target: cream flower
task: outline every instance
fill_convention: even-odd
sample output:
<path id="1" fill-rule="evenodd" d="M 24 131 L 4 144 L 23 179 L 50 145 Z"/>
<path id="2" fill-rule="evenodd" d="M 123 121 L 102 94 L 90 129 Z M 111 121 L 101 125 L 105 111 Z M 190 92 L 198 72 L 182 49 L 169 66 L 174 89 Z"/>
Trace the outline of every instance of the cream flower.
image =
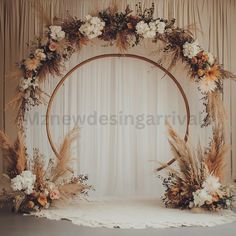
<path id="1" fill-rule="evenodd" d="M 94 38 L 102 34 L 102 31 L 105 25 L 105 22 L 101 21 L 101 19 L 97 17 L 93 17 L 87 14 L 85 23 L 81 25 L 81 27 L 79 29 L 80 32 L 84 35 L 90 39 Z"/>
<path id="2" fill-rule="evenodd" d="M 40 60 L 41 61 L 47 60 L 46 59 L 46 54 L 45 54 L 43 49 L 36 49 L 35 54 L 34 52 L 35 58 L 36 58 Z"/>
<path id="3" fill-rule="evenodd" d="M 166 24 L 163 22 L 159 20 L 156 20 L 155 23 L 156 27 L 156 31 L 161 34 L 163 34 L 164 33 Z"/>
<path id="4" fill-rule="evenodd" d="M 23 78 L 20 80 L 20 82 L 19 86 L 21 91 L 25 91 L 27 89 L 31 86 L 31 82 L 32 78 L 25 78 L 27 79 Z"/>
<path id="5" fill-rule="evenodd" d="M 22 78 L 20 81 L 19 88 L 20 86 L 20 91 L 24 91 L 31 87 L 33 87 L 35 89 L 37 87 L 39 87 L 38 80 L 39 79 L 28 78 L 24 79 L 26 78 Z"/>
<path id="6" fill-rule="evenodd" d="M 220 189 L 221 185 L 219 181 L 219 178 L 215 176 L 211 175 L 209 175 L 203 183 L 202 187 L 208 192 L 212 194 L 213 194 L 217 193 Z"/>
<path id="7" fill-rule="evenodd" d="M 66 32 L 62 31 L 62 27 L 60 26 L 50 26 L 49 28 L 51 32 L 50 35 L 52 39 L 59 41 L 63 39 L 64 37 L 65 39 L 65 33 Z"/>
<path id="8" fill-rule="evenodd" d="M 213 65 L 215 61 L 215 59 L 213 55 L 209 52 L 205 52 L 208 57 L 208 63 L 211 65 Z"/>
<path id="9" fill-rule="evenodd" d="M 186 42 L 183 46 L 183 52 L 184 56 L 189 58 L 191 59 L 195 56 L 202 50 L 196 41 L 192 43 Z"/>
<path id="10" fill-rule="evenodd" d="M 33 192 L 34 186 L 36 180 L 36 176 L 30 171 L 23 171 L 21 174 L 16 176 L 15 178 L 11 179 L 11 186 L 14 191 L 19 191 L 23 190 L 26 194 L 31 194 Z"/>
<path id="11" fill-rule="evenodd" d="M 204 189 L 200 189 L 202 190 L 197 190 L 197 191 L 193 193 L 194 203 L 194 204 L 196 207 L 200 207 L 206 203 L 208 202 L 212 202 L 212 196 Z"/>
<path id="12" fill-rule="evenodd" d="M 143 21 L 140 21 L 136 26 L 136 33 L 144 37 L 145 38 L 154 38 L 156 34 L 156 27 L 154 22 L 151 22 L 148 24 Z"/>
<path id="13" fill-rule="evenodd" d="M 214 82 L 216 81 L 205 79 L 207 78 L 203 78 L 198 82 L 199 84 L 199 86 L 198 86 L 201 92 L 204 93 L 209 93 L 214 91 L 217 87 L 216 83 Z"/>

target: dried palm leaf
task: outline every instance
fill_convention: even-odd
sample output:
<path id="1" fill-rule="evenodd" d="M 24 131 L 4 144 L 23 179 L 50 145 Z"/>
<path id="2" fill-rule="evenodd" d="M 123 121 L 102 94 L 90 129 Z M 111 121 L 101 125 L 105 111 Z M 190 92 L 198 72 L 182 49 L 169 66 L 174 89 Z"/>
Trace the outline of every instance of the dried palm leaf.
<path id="1" fill-rule="evenodd" d="M 206 157 L 205 162 L 210 173 L 218 177 L 222 182 L 223 178 L 223 174 L 225 162 L 225 155 L 229 149 L 229 147 L 225 144 L 224 131 L 224 124 L 221 117 L 220 118 L 216 117 L 213 126 L 213 137 L 211 143 L 210 142 L 210 147 L 206 154 Z"/>
<path id="2" fill-rule="evenodd" d="M 192 185 L 196 184 L 196 180 L 198 184 L 199 182 L 198 169 L 198 164 L 192 153 L 190 149 L 184 140 L 180 138 L 170 125 L 168 125 L 169 141 L 169 143 L 171 147 L 172 152 L 178 164 L 180 171 L 187 182 L 192 183 Z"/>
<path id="3" fill-rule="evenodd" d="M 70 169 L 69 164 L 71 160 L 71 153 L 70 148 L 71 150 L 71 144 L 75 141 L 78 136 L 79 132 L 79 128 L 77 127 L 76 127 L 70 131 L 66 136 L 60 148 L 57 164 L 53 172 L 53 177 L 52 181 L 54 182 L 60 177 L 64 175 L 69 172 L 74 172 Z"/>
<path id="4" fill-rule="evenodd" d="M 236 75 L 235 75 L 232 73 L 228 71 L 223 69 L 222 67 L 220 71 L 221 75 L 221 78 L 224 79 L 232 79 L 236 80 Z"/>
<path id="5" fill-rule="evenodd" d="M 221 135 L 224 135 L 225 129 L 224 125 L 226 114 L 225 116 L 225 111 L 222 99 L 222 95 L 220 91 L 214 91 L 216 92 L 209 93 L 207 99 L 208 99 L 207 110 L 207 114 L 209 114 L 210 122 L 216 126 L 220 127 L 220 129 Z M 221 138 L 224 138 L 220 136 L 218 136 Z"/>
<path id="6" fill-rule="evenodd" d="M 45 184 L 45 172 L 42 164 L 38 162 L 35 162 L 34 169 L 34 173 L 36 176 L 36 181 L 37 189 L 43 189 L 43 188 Z"/>

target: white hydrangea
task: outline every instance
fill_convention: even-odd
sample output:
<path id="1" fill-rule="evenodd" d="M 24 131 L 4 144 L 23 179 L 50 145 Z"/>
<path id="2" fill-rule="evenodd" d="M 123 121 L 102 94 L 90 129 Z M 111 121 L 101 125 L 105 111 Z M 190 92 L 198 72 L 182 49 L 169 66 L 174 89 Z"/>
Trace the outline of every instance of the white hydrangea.
<path id="1" fill-rule="evenodd" d="M 156 25 L 156 31 L 160 34 L 164 34 L 166 25 L 165 22 L 158 20 L 157 19 L 155 23 Z"/>
<path id="2" fill-rule="evenodd" d="M 65 39 L 65 32 L 63 31 L 61 26 L 50 26 L 49 28 L 51 32 L 50 34 L 51 38 L 57 41 L 59 41 L 63 39 L 64 37 Z"/>
<path id="3" fill-rule="evenodd" d="M 37 79 L 27 78 L 22 78 L 20 81 L 20 82 L 19 86 L 21 91 L 25 91 L 26 90 L 30 87 L 32 86 L 34 89 L 39 86 L 38 79 L 36 78 Z"/>
<path id="4" fill-rule="evenodd" d="M 30 171 L 23 171 L 21 174 L 16 176 L 15 178 L 11 179 L 11 186 L 14 191 L 22 191 L 22 190 L 27 194 L 31 194 L 33 192 L 34 186 L 36 180 L 36 176 Z"/>
<path id="5" fill-rule="evenodd" d="M 136 26 L 136 30 L 137 34 L 138 34 L 144 37 L 145 38 L 154 38 L 156 34 L 155 24 L 154 26 L 154 24 L 150 24 L 153 22 L 150 23 L 148 24 L 143 21 L 140 21 Z"/>
<path id="6" fill-rule="evenodd" d="M 216 83 L 215 82 L 215 81 L 203 78 L 198 82 L 199 86 L 198 86 L 201 92 L 205 94 L 205 93 L 209 93 L 214 91 L 217 87 Z"/>
<path id="7" fill-rule="evenodd" d="M 200 51 L 202 51 L 201 47 L 200 47 L 196 41 L 192 43 L 186 42 L 183 46 L 183 52 L 184 56 L 190 58 L 190 59 L 197 55 Z"/>
<path id="8" fill-rule="evenodd" d="M 211 175 L 209 175 L 203 183 L 202 187 L 208 192 L 212 194 L 217 193 L 219 190 L 221 186 L 221 183 L 219 182 L 219 178 L 215 176 Z"/>
<path id="9" fill-rule="evenodd" d="M 212 196 L 204 189 L 200 189 L 193 193 L 194 203 L 194 204 L 196 207 L 200 207 L 206 203 L 207 202 L 212 202 Z"/>
<path id="10" fill-rule="evenodd" d="M 141 35 L 145 38 L 154 38 L 157 32 L 161 34 L 163 34 L 165 30 L 165 23 L 160 21 L 161 20 L 158 20 L 151 22 L 148 24 L 143 21 L 140 21 L 136 26 L 136 30 L 137 34 Z"/>
<path id="11" fill-rule="evenodd" d="M 94 38 L 102 34 L 102 31 L 105 25 L 105 22 L 101 21 L 101 19 L 97 17 L 93 17 L 90 15 L 88 15 L 87 14 L 85 23 L 81 25 L 81 27 L 79 29 L 80 32 L 84 35 L 90 39 Z"/>

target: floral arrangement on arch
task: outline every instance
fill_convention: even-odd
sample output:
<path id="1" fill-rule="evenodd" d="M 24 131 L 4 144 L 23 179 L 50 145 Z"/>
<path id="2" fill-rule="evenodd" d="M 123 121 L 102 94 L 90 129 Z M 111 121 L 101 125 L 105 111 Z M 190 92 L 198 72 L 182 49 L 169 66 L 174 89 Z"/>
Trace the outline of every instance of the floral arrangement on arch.
<path id="1" fill-rule="evenodd" d="M 128 5 L 124 12 L 120 12 L 114 7 L 98 12 L 95 16 L 88 15 L 82 20 L 70 16 L 66 19 L 55 19 L 54 24 L 48 26 L 43 37 L 37 39 L 31 46 L 31 51 L 28 57 L 19 63 L 20 75 L 16 97 L 9 103 L 18 109 L 17 122 L 21 127 L 25 112 L 35 106 L 46 102 L 45 94 L 39 86 L 45 79 L 48 74 L 55 76 L 61 76 L 64 68 L 63 65 L 71 56 L 74 52 L 78 52 L 85 45 L 95 38 L 108 42 L 112 45 L 115 45 L 124 53 L 130 48 L 140 44 L 143 39 L 150 39 L 155 43 L 160 42 L 164 43 L 163 51 L 170 56 L 172 62 L 168 66 L 169 69 L 175 65 L 178 60 L 182 60 L 186 65 L 190 76 L 198 85 L 200 92 L 204 95 L 206 102 L 206 111 L 207 115 L 203 125 L 209 125 L 212 118 L 210 106 L 216 105 L 221 102 L 211 95 L 222 91 L 222 81 L 227 78 L 232 78 L 236 76 L 225 70 L 210 52 L 206 51 L 199 45 L 191 32 L 187 30 L 175 26 L 175 19 L 168 20 L 161 18 L 153 19 L 154 3 L 151 8 L 142 10 L 141 4 L 136 6 L 136 14 L 132 14 L 133 12 Z M 209 99 L 213 104 L 211 105 Z"/>
<path id="2" fill-rule="evenodd" d="M 124 53 L 130 48 L 139 45 L 145 39 L 151 40 L 154 44 L 159 42 L 163 44 L 163 51 L 167 56 L 160 61 L 170 70 L 179 59 L 185 64 L 190 78 L 195 82 L 203 97 L 206 115 L 203 121 L 203 126 L 213 125 L 213 138 L 208 148 L 204 151 L 199 147 L 197 153 L 193 153 L 185 142 L 170 127 L 170 145 L 178 165 L 176 170 L 167 165 L 163 165 L 169 170 L 169 177 L 163 179 L 163 184 L 166 189 L 163 199 L 167 207 L 188 208 L 201 208 L 212 210 L 231 207 L 234 195 L 231 188 L 222 184 L 222 173 L 224 157 L 226 151 L 224 137 L 224 109 L 221 96 L 224 79 L 235 78 L 233 74 L 225 70 L 211 53 L 202 48 L 189 30 L 180 28 L 175 25 L 175 19 L 153 18 L 154 4 L 149 8 L 142 10 L 141 4 L 137 4 L 135 15 L 128 5 L 124 12 L 119 12 L 116 7 L 110 7 L 93 15 L 86 16 L 83 20 L 69 16 L 65 19 L 55 19 L 53 23 L 49 24 L 43 36 L 32 43 L 29 55 L 19 63 L 20 74 L 16 95 L 10 103 L 18 112 L 16 121 L 20 131 L 24 131 L 23 125 L 25 113 L 33 107 L 43 103 L 47 103 L 47 95 L 40 86 L 48 74 L 55 76 L 61 76 L 64 70 L 64 63 L 76 52 L 95 38 L 99 39 L 117 47 Z M 18 145 L 20 138 L 15 145 L 10 145 L 10 141 L 2 133 L 0 143 L 3 150 L 7 153 L 6 157 L 10 160 L 11 166 L 10 171 L 4 180 L 10 182 L 10 187 L 1 197 L 13 200 L 16 210 L 44 208 L 61 196 L 66 186 L 75 187 L 76 193 L 82 193 L 90 187 L 84 183 L 85 177 L 71 177 L 68 182 L 59 184 L 54 177 L 53 171 L 59 170 L 63 164 L 66 174 L 70 169 L 65 167 L 69 162 L 68 155 L 62 150 L 55 168 L 45 171 L 40 161 L 42 157 L 36 149 L 33 158 L 32 165 L 26 165 L 28 157 L 25 153 L 24 144 Z M 48 177 L 42 173 L 53 173 Z M 69 191 L 72 195 L 76 195 L 73 191 Z"/>
<path id="3" fill-rule="evenodd" d="M 70 148 L 72 143 L 76 138 L 78 134 L 78 129 L 76 127 L 68 133 L 61 145 L 58 158 L 51 158 L 48 163 L 44 163 L 46 158 L 40 153 L 38 149 L 34 149 L 33 156 L 29 156 L 25 147 L 24 138 L 20 132 L 18 135 L 17 140 L 13 143 L 6 134 L 0 131 L 0 147 L 3 151 L 7 172 L 0 177 L 0 185 L 3 189 L 0 193 L 0 206 L 8 204 L 12 206 L 14 212 L 26 213 L 43 209 L 47 209 L 52 205 L 57 205 L 69 201 L 69 199 L 83 195 L 86 195 L 91 186 L 86 184 L 87 176 L 83 175 L 75 176 L 71 167 L 70 168 L 71 157 Z"/>

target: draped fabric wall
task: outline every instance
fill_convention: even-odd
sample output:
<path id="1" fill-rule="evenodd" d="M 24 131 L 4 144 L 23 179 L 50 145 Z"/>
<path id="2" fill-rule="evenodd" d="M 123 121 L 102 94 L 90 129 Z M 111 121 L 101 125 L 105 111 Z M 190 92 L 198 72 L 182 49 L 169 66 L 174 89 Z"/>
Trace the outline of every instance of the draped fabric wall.
<path id="1" fill-rule="evenodd" d="M 64 116 L 75 117 L 97 113 L 97 117 L 104 115 L 131 114 L 134 119 L 139 115 L 144 114 L 175 115 L 174 117 L 185 118 L 184 104 L 180 95 L 172 81 L 167 77 L 160 80 L 164 73 L 141 60 L 121 59 L 105 59 L 91 63 L 74 73 L 59 92 L 54 103 L 53 112 L 55 119 L 52 125 L 52 131 L 55 142 L 59 144 L 65 135 L 75 122 L 63 121 L 67 125 L 62 125 Z M 126 125 L 90 125 L 86 123 L 82 125 L 80 138 L 72 150 L 77 158 L 72 165 L 77 171 L 89 174 L 90 180 L 97 190 L 94 194 L 100 196 L 155 195 L 161 192 L 152 170 L 157 166 L 157 161 L 165 161 L 170 158 L 165 129 L 162 118 L 162 124 L 157 126 L 150 125 L 140 130 L 132 124 Z M 236 1 L 210 0 L 160 0 L 156 2 L 155 16 L 177 19 L 177 24 L 181 27 L 196 23 L 198 30 L 193 29 L 201 45 L 219 57 L 220 62 L 224 64 L 225 68 L 234 72 L 236 57 L 233 53 L 236 49 L 233 40 L 236 34 L 233 24 L 235 20 Z M 0 37 L 3 55 L 1 66 L 1 110 L 6 102 L 14 95 L 15 81 L 10 80 L 8 76 L 15 62 L 27 55 L 27 48 L 24 44 L 43 31 L 43 20 L 34 7 L 35 1 L 19 0 L 0 1 L 1 9 Z M 40 0 L 45 12 L 51 19 L 55 16 L 66 17 L 67 9 L 71 15 L 82 18 L 87 14 L 107 7 L 115 1 L 120 9 L 124 9 L 128 3 L 133 10 L 138 1 L 84 0 L 52 0 L 44 1 Z M 194 86 L 183 72 L 183 67 L 180 63 L 172 72 L 180 82 L 188 96 L 192 116 L 191 129 L 191 140 L 194 145 L 200 139 L 203 144 L 207 144 L 209 130 L 199 128 L 199 112 L 202 108 L 199 95 Z M 52 155 L 46 136 L 45 130 L 41 125 L 44 121 L 45 108 L 40 107 L 35 109 L 36 113 L 30 113 L 30 118 L 27 123 L 28 144 L 29 152 L 32 152 L 32 147 L 39 147 L 46 156 Z M 66 67 L 67 71 L 84 59 L 103 53 L 116 52 L 113 47 L 104 47 L 104 43 L 100 43 L 96 41 L 82 50 L 79 55 L 74 55 Z M 224 97 L 226 108 L 229 113 L 228 122 L 229 131 L 235 129 L 236 123 L 233 118 L 236 114 L 233 93 L 236 86 L 234 82 L 226 82 Z M 0 125 L 13 137 L 15 133 L 13 122 L 13 112 L 8 110 L 5 116 L 1 115 Z M 151 54 L 154 45 L 145 43 L 144 45 L 134 49 L 129 52 L 155 59 L 155 55 Z M 45 84 L 45 89 L 50 93 L 60 79 L 52 79 Z M 236 131 L 227 137 L 235 149 L 236 146 Z M 181 125 L 177 122 L 171 122 L 183 136 L 185 125 Z M 234 148 L 227 158 L 229 166 L 232 158 L 236 156 L 236 152 Z M 142 1 L 143 6 L 151 6 L 152 0 Z M 228 168 L 229 177 L 232 169 Z M 236 168 L 232 166 L 234 175 Z"/>

